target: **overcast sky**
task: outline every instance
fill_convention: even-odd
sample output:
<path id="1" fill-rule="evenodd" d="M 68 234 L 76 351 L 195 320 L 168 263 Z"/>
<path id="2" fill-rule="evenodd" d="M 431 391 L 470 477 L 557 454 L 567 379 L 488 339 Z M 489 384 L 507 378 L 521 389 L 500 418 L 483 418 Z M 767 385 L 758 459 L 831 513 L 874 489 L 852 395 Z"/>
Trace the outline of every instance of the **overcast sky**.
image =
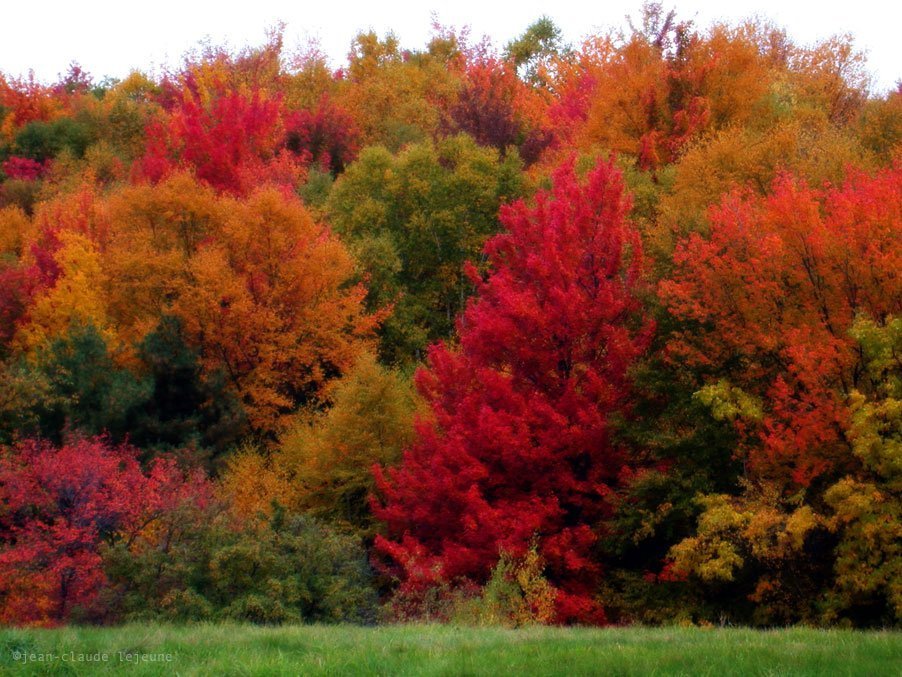
<path id="1" fill-rule="evenodd" d="M 600 28 L 624 25 L 624 16 L 636 14 L 642 0 L 518 0 L 509 3 L 487 0 L 372 2 L 329 0 L 254 0 L 236 3 L 186 0 L 154 0 L 146 2 L 92 0 L 5 2 L 0 23 L 0 71 L 19 76 L 32 69 L 40 80 L 53 80 L 75 59 L 97 79 L 105 75 L 121 77 L 136 68 L 147 71 L 178 62 L 180 56 L 206 36 L 215 43 L 236 46 L 261 44 L 267 27 L 283 20 L 289 49 L 314 37 L 338 66 L 344 60 L 354 34 L 370 27 L 381 34 L 392 29 L 406 47 L 422 47 L 428 39 L 433 12 L 442 24 L 456 27 L 469 26 L 473 37 L 489 36 L 496 45 L 503 45 L 541 15 L 549 15 L 562 29 L 572 43 Z M 664 4 L 675 7 L 680 18 L 694 18 L 703 27 L 720 18 L 731 22 L 759 14 L 786 28 L 795 41 L 805 45 L 838 33 L 852 33 L 859 48 L 867 52 L 876 90 L 886 90 L 902 77 L 902 2 L 890 0 L 799 1 L 791 0 L 684 0 Z"/>

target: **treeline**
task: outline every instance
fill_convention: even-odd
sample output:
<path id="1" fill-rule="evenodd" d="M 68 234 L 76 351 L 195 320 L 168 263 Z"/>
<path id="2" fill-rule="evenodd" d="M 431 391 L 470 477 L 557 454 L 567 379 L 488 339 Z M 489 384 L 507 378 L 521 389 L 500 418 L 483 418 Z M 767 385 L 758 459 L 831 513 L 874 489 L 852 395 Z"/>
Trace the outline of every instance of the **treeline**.
<path id="1" fill-rule="evenodd" d="M 629 25 L 568 46 L 551 20 L 541 18 L 502 50 L 441 26 L 423 50 L 404 50 L 394 37 L 361 33 L 338 71 L 317 50 L 285 51 L 279 30 L 259 49 L 202 48 L 170 72 L 97 82 L 75 64 L 55 85 L 0 75 L 0 621 L 7 624 L 110 623 L 131 619 L 373 622 L 420 619 L 476 623 L 696 623 L 893 625 L 902 616 L 902 90 L 871 94 L 864 58 L 841 36 L 804 48 L 764 21 L 699 27 L 650 2 Z"/>

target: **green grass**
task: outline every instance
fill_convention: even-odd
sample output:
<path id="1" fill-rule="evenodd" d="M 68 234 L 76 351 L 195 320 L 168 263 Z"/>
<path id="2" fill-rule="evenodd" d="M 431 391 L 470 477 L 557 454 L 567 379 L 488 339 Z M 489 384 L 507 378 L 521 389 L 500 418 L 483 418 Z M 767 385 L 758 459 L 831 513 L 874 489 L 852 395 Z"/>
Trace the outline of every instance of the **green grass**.
<path id="1" fill-rule="evenodd" d="M 0 629 L 0 674 L 261 675 L 508 675 L 818 675 L 902 675 L 902 633 L 799 629 L 760 631 L 746 629 L 642 628 L 591 629 L 585 628 L 532 628 L 516 630 L 443 626 L 390 626 L 375 628 L 320 626 L 261 627 L 229 624 L 181 626 L 135 624 L 112 628 L 73 627 L 50 630 Z M 170 654 L 171 660 L 162 662 L 125 662 L 125 654 Z M 106 654 L 107 663 L 80 662 L 79 654 Z M 51 660 L 34 662 L 39 653 Z M 35 654 L 26 664 L 22 655 Z"/>

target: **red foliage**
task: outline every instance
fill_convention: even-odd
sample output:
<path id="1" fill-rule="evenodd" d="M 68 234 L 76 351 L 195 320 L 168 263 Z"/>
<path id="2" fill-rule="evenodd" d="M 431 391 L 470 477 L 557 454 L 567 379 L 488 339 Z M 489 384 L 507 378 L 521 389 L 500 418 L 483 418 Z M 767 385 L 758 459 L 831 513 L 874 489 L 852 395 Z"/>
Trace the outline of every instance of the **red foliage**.
<path id="1" fill-rule="evenodd" d="M 33 121 L 45 121 L 51 119 L 60 107 L 60 101 L 55 97 L 51 89 L 36 81 L 32 73 L 27 79 L 7 79 L 0 73 L 0 108 L 8 109 L 8 120 L 13 130 Z"/>
<path id="2" fill-rule="evenodd" d="M 4 264 L 0 263 L 0 345 L 8 343 L 13 337 L 19 324 L 26 320 L 27 309 L 38 290 L 52 287 L 62 272 L 54 256 L 61 246 L 58 227 L 50 227 L 42 230 L 40 240 L 30 246 L 31 261 L 27 263 L 19 261 Z"/>
<path id="3" fill-rule="evenodd" d="M 464 83 L 455 103 L 449 108 L 445 131 L 452 133 L 466 133 L 473 137 L 479 144 L 496 148 L 501 152 L 511 146 L 518 146 L 524 162 L 528 165 L 536 161 L 547 146 L 552 144 L 554 137 L 553 130 L 542 127 L 532 118 L 543 115 L 547 104 L 519 79 L 514 66 L 494 58 L 479 56 L 469 63 L 464 72 Z"/>
<path id="4" fill-rule="evenodd" d="M 61 75 L 60 80 L 53 86 L 51 91 L 56 95 L 61 95 L 84 94 L 89 92 L 93 83 L 93 79 L 90 74 L 86 71 L 76 62 L 71 62 L 65 75 Z"/>
<path id="5" fill-rule="evenodd" d="M 204 102 L 196 88 L 186 85 L 181 90 L 166 114 L 150 123 L 146 130 L 146 153 L 136 164 L 136 174 L 155 183 L 178 168 L 191 168 L 200 180 L 205 181 L 218 190 L 237 195 L 245 195 L 261 184 L 271 183 L 293 187 L 303 176 L 303 168 L 288 152 L 278 150 L 282 136 L 282 106 L 279 98 L 268 98 L 257 89 L 248 96 L 234 91 L 223 89 L 215 92 L 209 103 Z"/>
<path id="6" fill-rule="evenodd" d="M 450 110 L 450 115 L 455 131 L 466 132 L 482 145 L 492 146 L 502 151 L 507 147 L 516 144 L 521 131 L 514 104 L 517 88 L 520 84 L 515 71 L 502 62 L 492 59 L 484 59 L 467 65 L 465 84 L 456 103 Z"/>
<path id="7" fill-rule="evenodd" d="M 75 615 L 91 616 L 96 610 L 92 608 L 106 579 L 101 567 L 100 544 L 132 538 L 150 526 L 158 517 L 187 500 L 205 502 L 210 496 L 208 482 L 200 472 L 186 477 L 171 460 L 158 459 L 145 474 L 136 459 L 136 450 L 126 446 L 112 447 L 102 439 L 80 439 L 57 448 L 46 442 L 27 440 L 3 451 L 0 461 L 0 541 L 4 546 L 0 551 L 0 622 L 7 624 L 50 625 L 69 620 Z"/>
<path id="8" fill-rule="evenodd" d="M 0 168 L 7 178 L 14 179 L 18 179 L 30 181 L 38 179 L 46 172 L 46 164 L 27 158 L 23 158 L 14 156 L 5 161 Z"/>
<path id="9" fill-rule="evenodd" d="M 401 465 L 385 474 L 376 468 L 378 486 L 385 499 L 374 511 L 387 524 L 387 537 L 377 538 L 376 547 L 387 567 L 400 575 L 408 591 L 440 580 L 484 582 L 502 551 L 522 556 L 535 536 L 550 582 L 557 588 L 559 621 L 604 622 L 603 611 L 592 597 L 601 572 L 592 554 L 597 528 L 611 513 L 610 495 L 629 459 L 611 440 L 610 416 L 624 411 L 630 394 L 627 369 L 646 347 L 651 327 L 637 322 L 639 303 L 635 295 L 643 260 L 638 235 L 626 219 L 629 207 L 620 173 L 612 163 L 600 163 L 581 186 L 571 161 L 556 171 L 551 194 L 540 194 L 533 209 L 519 202 L 502 210 L 501 219 L 508 232 L 492 239 L 485 247 L 494 269 L 459 322 L 460 348 L 454 351 L 441 344 L 430 349 L 429 368 L 418 373 L 417 386 L 430 403 L 433 417 L 418 426 L 418 441 L 406 452 Z"/>
<path id="10" fill-rule="evenodd" d="M 661 293 L 673 314 L 687 323 L 685 330 L 675 335 L 668 348 L 672 357 L 699 367 L 714 379 L 725 377 L 765 402 L 765 418 L 753 433 L 746 452 L 752 467 L 770 478 L 804 487 L 848 457 L 846 397 L 862 375 L 861 357 L 848 330 L 859 314 L 879 322 L 902 311 L 902 245 L 902 168 L 898 167 L 870 176 L 856 172 L 843 187 L 816 190 L 785 175 L 777 180 L 769 197 L 734 194 L 710 212 L 711 236 L 694 235 L 677 247 L 673 279 L 661 283 Z"/>
<path id="11" fill-rule="evenodd" d="M 360 149 L 360 132 L 352 116 L 342 108 L 323 97 L 315 110 L 300 110 L 287 115 L 285 123 L 286 131 L 284 144 L 287 149 L 299 157 L 302 162 L 311 162 L 336 175 L 344 170 L 345 166 L 355 159 Z"/>
<path id="12" fill-rule="evenodd" d="M 0 262 L 0 345 L 8 342 L 13 336 L 18 324 L 27 321 L 27 309 L 35 295 L 41 290 L 53 287 L 62 273 L 56 257 L 62 245 L 60 235 L 64 231 L 81 233 L 103 248 L 108 236 L 108 223 L 98 212 L 98 197 L 91 186 L 85 185 L 74 192 L 65 200 L 45 203 L 35 217 L 38 237 L 28 246 L 28 255 L 17 261 L 8 263 Z"/>
<path id="13" fill-rule="evenodd" d="M 557 98 L 549 108 L 548 114 L 554 128 L 572 133 L 571 128 L 585 122 L 588 116 L 592 98 L 598 82 L 587 72 L 581 69 L 575 76 L 562 80 Z"/>
<path id="14" fill-rule="evenodd" d="M 637 163 L 641 169 L 652 170 L 664 164 L 675 162 L 690 140 L 709 126 L 710 114 L 708 99 L 702 95 L 704 78 L 711 64 L 695 67 L 681 59 L 679 52 L 675 57 L 663 59 L 663 83 L 653 82 L 641 96 L 644 119 L 642 123 L 647 131 L 639 137 Z"/>
<path id="15" fill-rule="evenodd" d="M 32 272 L 31 267 L 27 268 L 16 264 L 8 265 L 0 264 L 0 346 L 8 344 L 15 334 L 17 325 L 25 312 L 34 287 L 29 278 Z"/>

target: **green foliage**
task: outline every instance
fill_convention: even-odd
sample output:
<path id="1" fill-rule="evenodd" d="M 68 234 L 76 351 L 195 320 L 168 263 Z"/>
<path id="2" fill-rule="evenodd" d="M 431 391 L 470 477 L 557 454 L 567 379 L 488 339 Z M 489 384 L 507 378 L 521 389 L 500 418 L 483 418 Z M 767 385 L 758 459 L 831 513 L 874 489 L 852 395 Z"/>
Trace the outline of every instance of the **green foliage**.
<path id="1" fill-rule="evenodd" d="M 366 536 L 373 536 L 376 527 L 367 502 L 374 489 L 372 467 L 376 464 L 387 466 L 397 464 L 403 450 L 413 439 L 413 418 L 417 402 L 411 385 L 399 372 L 380 366 L 372 356 L 365 355 L 358 360 L 353 370 L 338 382 L 331 394 L 332 406 L 327 412 L 301 423 L 284 436 L 275 462 L 287 472 L 297 496 L 297 508 Z"/>
<path id="2" fill-rule="evenodd" d="M 311 167 L 308 171 L 306 181 L 298 188 L 298 193 L 306 205 L 314 214 L 318 214 L 324 207 L 326 203 L 334 181 L 332 174 L 317 167 Z"/>
<path id="3" fill-rule="evenodd" d="M 116 364 L 101 334 L 93 325 L 73 323 L 68 332 L 37 350 L 33 361 L 24 361 L 11 369 L 19 374 L 18 378 L 31 382 L 32 394 L 37 389 L 43 395 L 31 399 L 34 405 L 29 415 L 36 424 L 34 429 L 18 428 L 20 434 L 37 434 L 58 442 L 67 430 L 79 430 L 90 435 L 109 433 L 116 439 L 122 439 L 132 430 L 151 391 L 150 383 Z"/>
<path id="4" fill-rule="evenodd" d="M 64 117 L 51 122 L 33 121 L 24 126 L 15 137 L 12 147 L 13 154 L 42 162 L 55 157 L 66 149 L 77 158 L 83 157 L 88 147 L 97 137 L 93 122 L 88 116 L 80 116 L 76 118 Z"/>
<path id="5" fill-rule="evenodd" d="M 173 515 L 161 531 L 109 549 L 104 556 L 108 576 L 113 583 L 110 595 L 116 611 L 128 618 L 148 618 L 178 620 L 232 619 L 264 624 L 295 622 L 370 622 L 375 618 L 376 598 L 365 553 L 357 538 L 343 535 L 304 515 L 287 515 L 279 508 L 269 522 L 259 529 L 233 528 L 212 505 L 205 513 Z"/>
<path id="6" fill-rule="evenodd" d="M 619 434 L 644 469 L 627 481 L 617 499 L 598 549 L 598 558 L 606 564 L 606 573 L 600 593 L 612 622 L 660 623 L 718 621 L 721 609 L 731 607 L 739 618 L 750 605 L 740 597 L 719 589 L 716 595 L 682 576 L 672 574 L 667 555 L 673 544 L 695 534 L 701 507 L 697 500 L 698 495 L 736 491 L 742 465 L 734 456 L 736 433 L 726 421 L 718 420 L 696 394 L 700 386 L 695 373 L 679 365 L 653 356 L 632 371 L 633 381 L 640 395 L 630 416 L 619 422 Z M 659 320 L 659 336 L 665 336 L 672 320 L 663 314 Z M 660 347 L 651 354 L 661 356 Z"/>
<path id="7" fill-rule="evenodd" d="M 502 674 L 533 675 L 677 675 L 700 674 L 736 677 L 748 675 L 794 675 L 808 677 L 837 674 L 864 677 L 897 673 L 902 634 L 890 631 L 819 630 L 808 628 L 774 629 L 766 631 L 733 628 L 687 627 L 647 628 L 636 627 L 590 628 L 533 627 L 520 629 L 426 625 L 395 625 L 376 628 L 344 626 L 296 626 L 264 627 L 232 623 L 184 625 L 134 623 L 118 627 L 73 627 L 54 629 L 0 629 L 0 671 L 18 675 L 43 675 L 56 671 L 70 675 L 127 674 L 146 677 L 174 671 L 183 674 L 321 675 L 360 674 L 436 676 L 463 674 L 486 677 Z M 36 661 L 24 663 L 20 655 L 27 652 L 60 657 L 72 651 L 90 656 L 96 653 L 108 655 L 108 664 L 74 661 L 52 665 Z M 133 661 L 125 664 L 119 652 Z"/>
<path id="8" fill-rule="evenodd" d="M 28 368 L 25 363 L 19 361 L 0 367 L 0 444 L 8 444 L 14 441 L 17 436 L 24 433 L 40 431 L 41 426 L 41 413 L 52 400 L 51 385 L 45 377 Z"/>
<path id="9" fill-rule="evenodd" d="M 204 376 L 196 350 L 188 346 L 185 340 L 182 323 L 177 317 L 167 315 L 162 317 L 156 329 L 145 337 L 138 348 L 138 354 L 151 384 L 150 392 L 131 434 L 132 443 L 154 452 L 187 449 L 194 450 L 193 461 L 215 461 L 234 445 L 246 430 L 246 417 L 240 403 L 228 388 L 224 375 L 218 371 Z"/>
<path id="10" fill-rule="evenodd" d="M 333 227 L 350 242 L 361 266 L 360 275 L 368 281 L 370 309 L 394 303 L 393 316 L 383 325 L 380 356 L 389 362 L 406 363 L 421 356 L 428 343 L 451 335 L 456 314 L 461 311 L 472 287 L 461 271 L 465 260 L 480 261 L 485 240 L 499 229 L 497 215 L 500 205 L 523 194 L 520 160 L 513 153 L 500 160 L 496 151 L 479 147 L 471 138 L 462 135 L 437 142 L 415 144 L 395 155 L 380 147 L 367 148 L 336 182 L 326 207 Z"/>
<path id="11" fill-rule="evenodd" d="M 10 362 L 0 373 L 5 392 L 0 400 L 0 441 L 10 441 L 14 435 L 37 435 L 58 441 L 68 432 L 79 431 L 89 435 L 108 434 L 115 440 L 125 439 L 145 450 L 147 456 L 166 451 L 178 451 L 189 463 L 208 462 L 228 451 L 245 430 L 245 417 L 240 405 L 227 389 L 224 378 L 217 373 L 203 377 L 195 352 L 184 343 L 178 319 L 166 316 L 158 328 L 146 336 L 137 350 L 143 371 L 137 374 L 117 362 L 99 331 L 91 324 L 73 323 L 68 332 L 39 348 L 32 359 L 23 358 Z"/>
<path id="12" fill-rule="evenodd" d="M 569 52 L 569 48 L 564 44 L 561 29 L 547 16 L 542 16 L 528 27 L 523 34 L 507 44 L 505 48 L 505 56 L 515 64 L 521 77 L 526 81 L 536 85 L 548 85 L 555 59 Z"/>
<path id="13" fill-rule="evenodd" d="M 660 579 L 654 572 L 617 568 L 609 571 L 599 591 L 600 598 L 604 600 L 612 624 L 652 626 L 686 626 L 698 624 L 706 625 L 724 619 L 718 613 L 718 604 L 712 604 L 702 588 L 687 581 Z M 730 600 L 734 606 L 743 607 L 743 600 Z"/>

